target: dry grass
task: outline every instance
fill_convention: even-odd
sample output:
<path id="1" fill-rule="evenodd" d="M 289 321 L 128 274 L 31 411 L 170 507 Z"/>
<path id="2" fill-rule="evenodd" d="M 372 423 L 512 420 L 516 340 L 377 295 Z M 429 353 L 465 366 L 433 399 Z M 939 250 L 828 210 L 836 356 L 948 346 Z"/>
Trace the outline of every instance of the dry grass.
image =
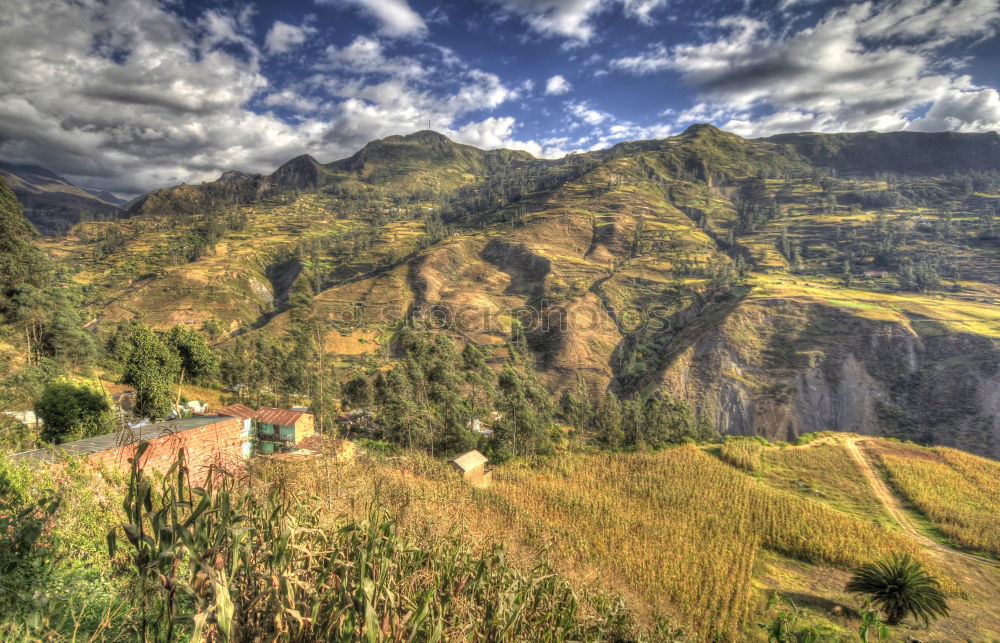
<path id="1" fill-rule="evenodd" d="M 754 279 L 753 299 L 812 301 L 845 309 L 860 317 L 881 321 L 893 321 L 912 328 L 918 335 L 933 332 L 926 320 L 952 332 L 970 333 L 992 338 L 1000 338 L 1000 310 L 996 306 L 943 295 L 893 294 L 846 288 L 836 285 L 831 278 L 812 278 L 804 279 L 785 276 L 772 276 L 758 275 Z"/>
<path id="2" fill-rule="evenodd" d="M 767 449 L 762 453 L 766 468 L 765 480 L 770 484 L 826 503 L 833 507 L 866 519 L 876 519 L 889 520 L 889 516 L 882 505 L 876 500 L 856 463 L 840 442 L 825 442 L 801 447 L 775 448 Z"/>
<path id="3" fill-rule="evenodd" d="M 325 482 L 322 467 L 301 477 L 298 484 L 327 486 L 330 503 L 361 497 L 377 484 L 384 500 L 402 509 L 410 525 L 432 526 L 441 533 L 457 527 L 478 543 L 505 542 L 527 555 L 542 548 L 558 569 L 582 589 L 607 588 L 625 597 L 640 621 L 651 627 L 661 615 L 697 634 L 697 639 L 754 640 L 753 623 L 763 599 L 753 591 L 752 574 L 760 548 L 812 563 L 849 567 L 897 552 L 918 553 L 918 546 L 900 532 L 770 487 L 694 447 L 683 447 L 653 454 L 574 454 L 497 468 L 492 489 L 479 492 L 460 483 L 439 463 L 421 458 L 406 458 L 398 465 L 369 472 L 353 465 L 350 474 L 335 473 Z"/>
<path id="4" fill-rule="evenodd" d="M 918 447 L 882 442 L 876 453 L 895 487 L 942 532 L 963 546 L 1000 556 L 1000 464 L 950 448 L 925 449 Z"/>

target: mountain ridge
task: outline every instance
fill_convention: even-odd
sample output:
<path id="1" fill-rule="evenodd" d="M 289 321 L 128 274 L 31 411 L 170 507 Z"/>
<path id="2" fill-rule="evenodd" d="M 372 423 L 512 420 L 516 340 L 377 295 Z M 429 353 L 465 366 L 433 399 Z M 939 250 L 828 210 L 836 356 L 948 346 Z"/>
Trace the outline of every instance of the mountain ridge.
<path id="1" fill-rule="evenodd" d="M 83 211 L 97 217 L 116 216 L 126 202 L 109 191 L 77 186 L 54 172 L 40 166 L 0 162 L 0 176 L 4 177 L 24 208 L 26 218 L 44 234 L 50 235 L 64 231 L 79 221 Z"/>
<path id="2" fill-rule="evenodd" d="M 778 142 L 747 139 L 700 124 L 668 139 L 620 143 L 608 149 L 548 161 L 510 150 L 476 150 L 429 131 L 372 142 L 353 156 L 323 165 L 307 154 L 294 158 L 268 176 L 239 174 L 200 186 L 179 186 L 152 193 L 120 224 L 124 245 L 93 261 L 74 259 L 104 233 L 83 230 L 48 249 L 54 258 L 75 262 L 81 282 L 102 287 L 93 312 L 107 323 L 138 317 L 157 327 L 215 322 L 226 330 L 225 347 L 241 336 L 279 341 L 294 324 L 290 310 L 293 292 L 309 291 L 320 317 L 329 320 L 329 350 L 347 363 L 358 363 L 380 345 L 372 341 L 406 319 L 428 320 L 438 311 L 479 311 L 496 322 L 465 330 L 448 321 L 442 332 L 497 348 L 509 341 L 515 310 L 533 311 L 524 339 L 546 383 L 556 395 L 584 384 L 590 396 L 668 393 L 687 402 L 722 432 L 791 440 L 800 434 L 833 428 L 910 438 L 1000 457 L 1000 404 L 992 394 L 1000 362 L 1000 309 L 1000 250 L 993 222 L 1000 192 L 998 170 L 974 170 L 995 154 L 990 137 L 947 136 L 972 142 L 971 151 L 951 156 L 935 176 L 884 171 L 885 155 L 871 176 L 847 176 L 812 161 L 796 149 L 834 141 L 811 158 L 849 159 L 882 135 L 782 138 Z M 903 151 L 937 136 L 904 136 Z M 667 329 L 631 323 L 656 317 L 666 320 Z M 344 324 L 362 310 L 383 315 Z"/>
<path id="3" fill-rule="evenodd" d="M 861 132 L 828 134 L 807 132 L 776 135 L 754 139 L 746 139 L 724 131 L 711 124 L 693 124 L 677 135 L 663 139 L 622 142 L 606 149 L 579 154 L 583 156 L 599 157 L 616 154 L 616 150 L 634 148 L 657 149 L 671 141 L 686 140 L 690 142 L 706 141 L 709 148 L 721 146 L 728 148 L 757 142 L 773 146 L 771 151 L 805 167 L 804 163 L 850 174 L 892 171 L 922 173 L 944 170 L 954 172 L 1000 167 L 1000 133 Z M 308 154 L 302 154 L 281 164 L 269 175 L 231 171 L 224 173 L 225 178 L 195 186 L 182 185 L 159 188 L 141 197 L 129 208 L 129 212 L 168 212 L 173 206 L 185 211 L 186 205 L 171 206 L 169 198 L 154 199 L 155 205 L 147 207 L 150 195 L 166 195 L 180 191 L 213 191 L 211 185 L 222 182 L 247 184 L 224 202 L 249 202 L 276 188 L 311 189 L 343 177 L 336 177 L 336 171 L 351 173 L 361 180 L 370 181 L 372 172 L 364 171 L 369 164 L 404 163 L 414 164 L 418 160 L 447 161 L 467 169 L 478 166 L 476 156 L 505 158 L 507 162 L 544 162 L 525 151 L 505 149 L 484 150 L 456 142 L 433 130 L 421 130 L 408 135 L 394 135 L 372 141 L 350 156 L 323 164 Z M 901 141 L 906 144 L 906 162 L 901 161 L 886 150 L 897 149 Z M 950 157 L 943 160 L 936 151 L 943 146 Z"/>

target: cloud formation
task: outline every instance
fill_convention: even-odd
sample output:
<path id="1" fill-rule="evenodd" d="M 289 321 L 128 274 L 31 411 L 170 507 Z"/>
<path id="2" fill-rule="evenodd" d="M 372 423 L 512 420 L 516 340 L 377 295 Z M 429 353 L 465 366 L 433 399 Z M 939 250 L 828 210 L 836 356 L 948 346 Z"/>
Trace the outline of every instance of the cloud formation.
<path id="1" fill-rule="evenodd" d="M 490 110 L 518 95 L 495 75 L 468 67 L 446 50 L 428 47 L 427 61 L 387 54 L 383 42 L 364 36 L 341 48 L 331 46 L 308 78 L 277 86 L 262 73 L 261 62 L 266 53 L 279 53 L 304 44 L 312 28 L 275 22 L 258 48 L 247 16 L 210 10 L 193 19 L 175 15 L 153 0 L 109 0 L 108 5 L 41 0 L 11 7 L 0 32 L 0 158 L 33 163 L 56 170 L 77 182 L 132 195 L 165 185 L 214 179 L 226 169 L 268 172 L 290 158 L 306 151 L 326 161 L 346 156 L 371 139 L 431 126 L 473 140 L 487 140 L 544 151 L 540 145 L 512 140 L 513 123 L 489 118 L 458 123 L 472 112 Z M 270 110 L 291 109 L 291 117 Z"/>
<path id="2" fill-rule="evenodd" d="M 307 25 L 297 26 L 278 20 L 273 25 L 265 37 L 264 49 L 269 54 L 279 54 L 288 52 L 295 47 L 304 43 L 310 35 L 316 32 L 315 28 Z"/>
<path id="3" fill-rule="evenodd" d="M 996 90 L 974 85 L 968 76 L 945 73 L 939 51 L 960 39 L 992 37 L 1000 19 L 997 0 L 964 0 L 946 3 L 908 0 L 879 4 L 865 3 L 834 10 L 813 26 L 790 34 L 776 33 L 764 22 L 744 16 L 726 17 L 716 25 L 723 35 L 699 44 L 655 44 L 642 53 L 613 60 L 612 68 L 635 75 L 649 75 L 667 71 L 679 72 L 706 100 L 677 121 L 712 120 L 741 135 L 761 135 L 794 130 L 841 131 L 912 129 L 948 129 L 978 131 L 997 129 Z M 930 104 L 928 115 L 920 119 L 914 115 Z M 953 61 L 952 68 L 960 66 L 960 61 Z"/>
<path id="4" fill-rule="evenodd" d="M 493 3 L 499 6 L 503 14 L 516 16 L 523 20 L 533 31 L 546 36 L 554 36 L 568 39 L 570 45 L 589 42 L 596 34 L 595 19 L 598 15 L 618 7 L 628 16 L 645 24 L 650 24 L 653 20 L 653 13 L 666 5 L 666 0 L 493 0 Z"/>
<path id="5" fill-rule="evenodd" d="M 354 7 L 377 22 L 380 34 L 389 37 L 422 37 L 427 34 L 428 28 L 423 18 L 411 8 L 406 0 L 316 0 L 319 5 L 344 5 Z"/>
<path id="6" fill-rule="evenodd" d="M 199 9 L 198 5 L 158 0 L 39 0 L 11 5 L 0 24 L 0 159 L 43 165 L 81 184 L 132 194 L 166 185 L 215 179 L 225 169 L 265 172 L 304 152 L 326 161 L 348 156 L 372 139 L 430 128 L 479 147 L 509 147 L 548 157 L 608 146 L 627 139 L 664 137 L 695 121 L 708 121 L 747 137 L 803 130 L 839 131 L 877 129 L 980 131 L 1000 128 L 1000 93 L 974 78 L 975 46 L 997 36 L 1000 0 L 895 0 L 849 4 L 820 14 L 815 0 L 787 1 L 783 9 L 732 15 L 707 24 L 705 16 L 672 2 L 668 21 L 665 0 L 480 0 L 478 4 L 453 3 L 420 16 L 405 0 L 284 0 L 280 6 L 256 5 L 251 9 Z M 572 84 L 555 70 L 578 65 Z M 459 28 L 472 30 L 472 36 L 454 37 Z"/>
<path id="7" fill-rule="evenodd" d="M 586 101 L 580 102 L 571 102 L 567 103 L 567 111 L 578 120 L 582 124 L 594 126 L 601 124 L 610 119 L 611 115 L 596 109 L 592 108 L 590 103 Z"/>
<path id="8" fill-rule="evenodd" d="M 555 75 L 546 80 L 545 93 L 548 95 L 561 95 L 571 91 L 571 84 L 561 75 Z"/>

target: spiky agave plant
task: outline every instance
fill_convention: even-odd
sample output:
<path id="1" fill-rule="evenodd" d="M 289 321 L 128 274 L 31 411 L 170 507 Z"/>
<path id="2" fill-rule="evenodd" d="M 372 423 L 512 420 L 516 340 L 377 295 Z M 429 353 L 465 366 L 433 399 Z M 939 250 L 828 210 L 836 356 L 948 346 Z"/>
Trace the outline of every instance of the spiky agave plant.
<path id="1" fill-rule="evenodd" d="M 866 564 L 857 569 L 845 588 L 848 592 L 865 595 L 885 613 L 889 624 L 897 624 L 908 614 L 924 621 L 925 626 L 935 619 L 949 614 L 945 596 L 939 587 L 938 581 L 926 572 L 920 562 L 914 560 L 908 555 L 894 555 L 888 560 Z"/>

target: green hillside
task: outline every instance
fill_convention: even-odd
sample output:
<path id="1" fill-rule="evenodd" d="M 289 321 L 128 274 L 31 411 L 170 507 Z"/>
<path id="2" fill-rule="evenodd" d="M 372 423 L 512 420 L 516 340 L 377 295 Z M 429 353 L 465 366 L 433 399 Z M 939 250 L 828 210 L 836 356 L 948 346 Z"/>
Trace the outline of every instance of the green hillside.
<path id="1" fill-rule="evenodd" d="M 172 604 L 167 584 L 152 575 L 137 593 L 124 539 L 108 558 L 105 538 L 128 491 L 120 475 L 99 482 L 74 467 L 62 478 L 0 462 L 1 518 L 20 516 L 10 529 L 45 524 L 23 557 L 45 574 L 15 564 L 20 591 L 45 601 L 22 601 L 0 631 L 6 638 L 65 638 L 74 628 L 101 639 L 139 628 L 142 591 L 158 609 L 177 609 L 176 627 L 186 635 L 199 625 L 221 640 L 228 611 L 249 636 L 386 640 L 483 639 L 509 622 L 508 640 L 767 640 L 758 625 L 788 616 L 825 640 L 855 640 L 863 608 L 845 588 L 855 567 L 908 553 L 941 582 L 951 613 L 925 629 L 910 620 L 893 627 L 893 636 L 945 641 L 998 638 L 994 460 L 1000 456 L 1000 233 L 997 229 L 1000 177 L 988 138 L 956 135 L 938 171 L 922 171 L 917 139 L 893 135 L 793 136 L 750 141 L 705 125 L 676 136 L 547 161 L 507 150 L 481 151 L 429 131 L 373 142 L 351 157 L 325 164 L 301 155 L 266 176 L 227 171 L 216 183 L 158 189 L 117 220 L 80 222 L 62 236 L 37 239 L 12 196 L 0 190 L 8 242 L 0 251 L 4 294 L 4 411 L 30 409 L 43 395 L 137 381 L 135 364 L 160 364 L 148 379 L 163 411 L 179 399 L 310 408 L 322 430 L 358 440 L 370 458 L 252 461 L 252 484 L 205 496 L 221 508 L 185 526 L 218 535 L 249 524 L 246 541 L 226 540 L 211 552 L 227 561 L 209 593 L 195 576 L 181 582 L 190 598 Z M 441 460 L 476 447 L 496 469 L 488 490 L 464 485 Z M 40 434 L 5 418 L 4 452 L 37 446 Z M 391 571 L 375 589 L 356 577 L 376 553 Z M 192 570 L 210 555 L 191 544 L 166 554 Z M 336 420 L 345 409 L 369 410 L 370 424 L 350 425 Z M 865 152 L 875 144 L 898 150 L 908 166 Z M 279 525 L 288 548 L 268 550 Z M 67 618 L 45 606 L 74 605 Z M 60 508 L 28 500 L 60 497 Z M 791 603 L 768 606 L 772 593 Z"/>
<path id="2" fill-rule="evenodd" d="M 103 327 L 131 318 L 164 330 L 180 322 L 211 328 L 222 349 L 231 348 L 236 336 L 286 343 L 293 325 L 288 314 L 294 292 L 305 291 L 325 329 L 323 343 L 340 378 L 392 357 L 392 336 L 405 317 L 431 323 L 458 340 L 501 346 L 509 340 L 514 318 L 521 318 L 533 362 L 554 396 L 578 387 L 578 376 L 594 404 L 609 390 L 622 399 L 660 391 L 687 402 L 719 432 L 793 439 L 801 433 L 831 429 L 880 434 L 960 447 L 996 457 L 1000 452 L 1000 421 L 991 392 L 996 383 L 1000 257 L 996 217 L 1000 194 L 1000 154 L 991 135 L 806 134 L 747 140 L 702 124 L 670 139 L 622 143 L 613 148 L 547 162 L 521 152 L 477 150 L 428 131 L 374 141 L 350 158 L 323 164 L 303 155 L 267 176 L 227 173 L 218 182 L 158 190 L 134 204 L 127 219 L 83 224 L 43 245 Z"/>

